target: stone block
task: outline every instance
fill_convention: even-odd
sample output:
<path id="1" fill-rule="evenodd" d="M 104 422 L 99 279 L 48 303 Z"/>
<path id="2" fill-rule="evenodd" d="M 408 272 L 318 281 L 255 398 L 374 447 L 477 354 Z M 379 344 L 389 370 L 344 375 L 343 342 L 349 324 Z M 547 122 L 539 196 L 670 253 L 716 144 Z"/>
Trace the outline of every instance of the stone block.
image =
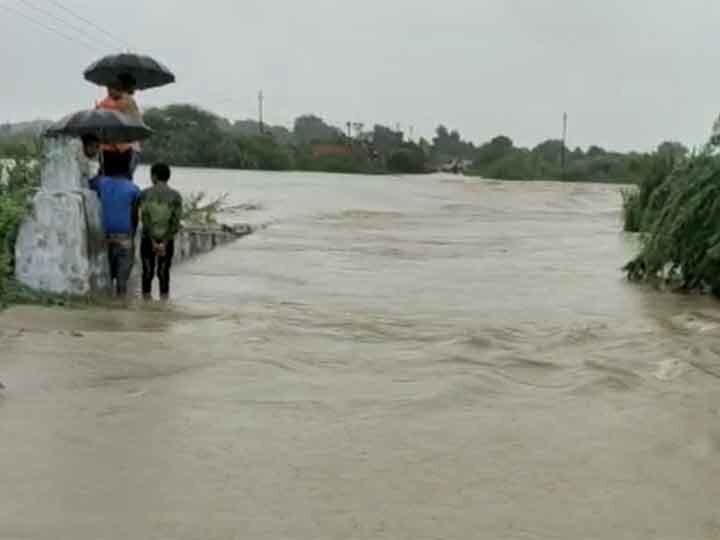
<path id="1" fill-rule="evenodd" d="M 22 283 L 34 289 L 60 294 L 87 295 L 107 290 L 109 283 L 109 271 L 107 265 L 107 256 L 96 228 L 91 234 L 87 209 L 96 214 L 96 196 L 90 191 L 62 192 L 41 191 L 34 197 L 32 214 L 21 225 L 16 244 L 16 277 Z M 89 241 L 92 237 L 95 241 L 94 245 Z"/>

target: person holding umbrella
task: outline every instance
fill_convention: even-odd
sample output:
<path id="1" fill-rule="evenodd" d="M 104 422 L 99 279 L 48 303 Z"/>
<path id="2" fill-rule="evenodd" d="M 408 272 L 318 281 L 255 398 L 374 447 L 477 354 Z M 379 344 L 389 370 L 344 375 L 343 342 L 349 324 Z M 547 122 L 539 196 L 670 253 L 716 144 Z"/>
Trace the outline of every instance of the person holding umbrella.
<path id="1" fill-rule="evenodd" d="M 96 108 L 103 110 L 114 110 L 135 119 L 142 121 L 142 115 L 134 97 L 136 83 L 132 75 L 126 74 L 120 74 L 115 82 L 107 87 L 108 94 L 106 98 L 96 104 Z M 130 178 L 134 178 L 134 173 L 139 163 L 140 159 L 141 146 L 139 142 L 135 141 L 129 144 L 117 144 L 103 145 L 102 152 L 131 152 Z"/>
<path id="2" fill-rule="evenodd" d="M 110 84 L 107 88 L 108 96 L 97 103 L 97 109 L 114 110 L 138 119 L 143 119 L 134 96 L 136 83 L 133 77 L 127 74 L 121 74 L 114 83 Z"/>
<path id="3" fill-rule="evenodd" d="M 98 104 L 99 109 L 114 110 L 141 120 L 141 114 L 134 97 L 135 91 L 159 87 L 175 82 L 175 75 L 161 63 L 148 56 L 130 53 L 105 56 L 85 69 L 84 75 L 85 79 L 98 85 L 108 87 L 108 96 Z M 133 149 L 133 156 L 131 164 L 131 178 L 139 162 L 140 154 L 140 145 L 136 142 L 129 147 Z M 105 151 L 125 151 L 128 147 L 107 147 Z"/>

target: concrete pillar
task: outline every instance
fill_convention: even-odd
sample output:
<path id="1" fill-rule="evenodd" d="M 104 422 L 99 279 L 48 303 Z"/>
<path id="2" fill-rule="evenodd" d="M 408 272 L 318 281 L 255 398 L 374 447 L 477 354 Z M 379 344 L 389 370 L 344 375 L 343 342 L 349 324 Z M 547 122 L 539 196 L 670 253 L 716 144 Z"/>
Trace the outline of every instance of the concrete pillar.
<path id="1" fill-rule="evenodd" d="M 16 278 L 22 283 L 36 290 L 60 294 L 83 296 L 107 293 L 110 285 L 109 268 L 105 246 L 100 206 L 96 194 L 88 189 L 87 180 L 81 176 L 81 144 L 78 140 L 59 138 L 46 141 L 41 177 L 41 188 L 34 198 L 32 211 L 20 227 L 15 249 L 16 263 Z"/>

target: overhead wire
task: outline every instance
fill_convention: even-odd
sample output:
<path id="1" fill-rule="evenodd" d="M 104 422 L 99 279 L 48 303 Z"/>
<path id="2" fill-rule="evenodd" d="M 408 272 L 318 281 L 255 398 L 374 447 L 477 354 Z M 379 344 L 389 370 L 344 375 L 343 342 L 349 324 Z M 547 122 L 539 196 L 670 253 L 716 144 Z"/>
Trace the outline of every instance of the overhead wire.
<path id="1" fill-rule="evenodd" d="M 60 30 L 55 27 L 48 25 L 42 21 L 35 18 L 20 10 L 5 3 L 0 3 L 0 9 L 4 9 L 52 33 L 53 33 L 62 38 L 77 45 L 80 45 L 89 50 L 97 53 L 97 46 L 77 37 Z"/>
<path id="2" fill-rule="evenodd" d="M 19 9 L 19 6 L 13 6 L 0 0 L 0 8 L 10 12 L 68 41 L 94 52 L 98 52 L 102 46 L 93 42 L 96 36 L 88 32 L 88 28 L 82 26 L 75 22 L 71 23 L 66 19 L 51 11 L 38 5 L 30 0 L 16 0 L 24 5 L 54 22 L 68 27 L 78 33 L 82 38 L 49 24 L 43 20 L 29 14 Z M 127 51 L 131 48 L 126 41 L 79 13 L 56 0 L 45 0 L 80 21 L 92 27 L 96 32 L 100 33 L 107 42 L 124 47 Z M 242 97 L 218 94 L 214 96 L 217 105 L 242 102 L 246 100 Z"/>
<path id="3" fill-rule="evenodd" d="M 79 26 L 72 22 L 66 19 L 61 17 L 49 10 L 39 6 L 29 0 L 17 0 L 29 8 L 51 19 L 56 22 L 73 30 L 80 35 L 83 39 L 87 39 L 91 42 L 95 41 L 95 36 L 90 35 L 85 27 Z M 102 37 L 105 39 L 109 39 L 103 32 Z"/>
<path id="4" fill-rule="evenodd" d="M 72 9 L 64 5 L 57 0 L 46 0 L 49 2 L 69 14 L 74 16 L 81 21 L 89 25 L 103 34 L 117 45 L 119 45 L 123 48 L 129 50 L 132 48 L 125 39 L 121 38 L 84 16 L 78 13 Z"/>

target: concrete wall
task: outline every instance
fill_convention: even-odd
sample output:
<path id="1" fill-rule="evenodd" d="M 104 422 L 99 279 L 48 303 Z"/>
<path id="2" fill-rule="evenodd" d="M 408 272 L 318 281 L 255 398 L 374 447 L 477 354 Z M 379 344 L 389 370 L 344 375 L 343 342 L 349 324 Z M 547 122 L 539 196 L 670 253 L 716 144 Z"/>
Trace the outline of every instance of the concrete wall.
<path id="1" fill-rule="evenodd" d="M 186 225 L 175 240 L 175 255 L 174 262 L 180 263 L 184 261 L 192 258 L 212 251 L 219 246 L 229 243 L 252 233 L 253 229 L 248 225 L 242 225 L 231 227 L 220 225 Z"/>

